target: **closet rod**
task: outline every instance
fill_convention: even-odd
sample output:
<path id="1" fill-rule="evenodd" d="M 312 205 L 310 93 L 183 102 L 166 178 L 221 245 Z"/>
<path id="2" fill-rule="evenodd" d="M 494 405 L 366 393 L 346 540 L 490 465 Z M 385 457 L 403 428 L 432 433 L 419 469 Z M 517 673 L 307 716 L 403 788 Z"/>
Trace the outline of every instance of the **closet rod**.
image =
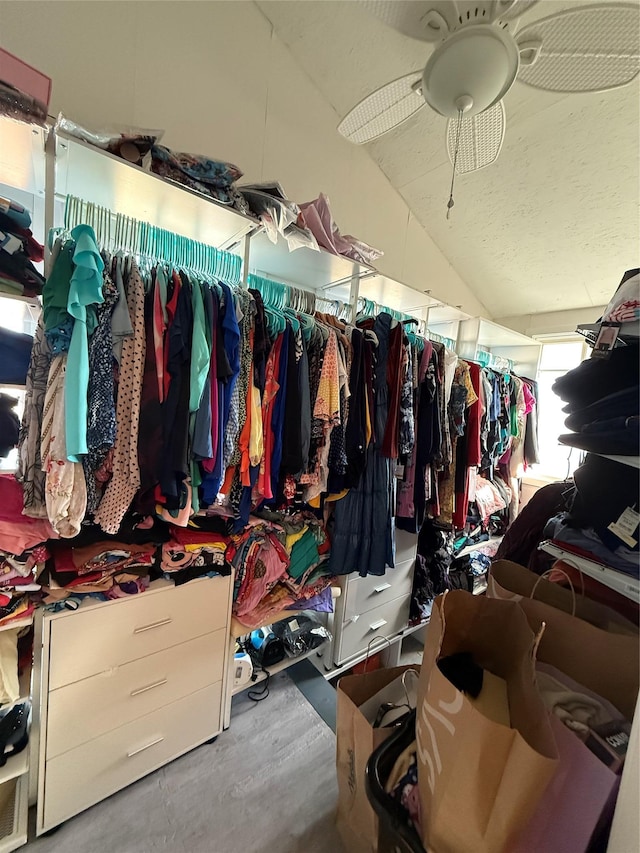
<path id="1" fill-rule="evenodd" d="M 266 304 L 276 308 L 287 308 L 312 315 L 317 308 L 318 301 L 323 302 L 336 309 L 335 317 L 349 319 L 351 317 L 344 317 L 344 310 L 348 308 L 351 315 L 351 307 L 348 303 L 319 296 L 314 291 L 282 281 L 278 281 L 267 276 L 261 276 L 250 274 L 247 280 L 247 286 L 259 290 Z"/>
<path id="2" fill-rule="evenodd" d="M 204 277 L 211 277 L 231 285 L 238 285 L 242 280 L 242 258 L 208 245 L 94 204 L 73 196 L 65 196 L 64 231 L 70 231 L 79 224 L 90 225 L 94 230 L 99 244 L 108 250 L 128 252 L 153 263 L 165 263 L 189 270 Z"/>

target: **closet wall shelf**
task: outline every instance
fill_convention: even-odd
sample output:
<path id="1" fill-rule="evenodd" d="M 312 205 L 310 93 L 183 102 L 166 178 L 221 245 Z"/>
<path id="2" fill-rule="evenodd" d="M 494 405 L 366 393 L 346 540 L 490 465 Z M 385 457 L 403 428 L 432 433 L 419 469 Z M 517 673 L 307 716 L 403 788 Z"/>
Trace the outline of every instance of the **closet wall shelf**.
<path id="1" fill-rule="evenodd" d="M 63 133 L 56 133 L 56 195 L 59 200 L 71 195 L 201 242 L 220 248 L 236 245 L 259 226 L 257 221 L 232 208 L 175 183 L 170 182 L 138 166 Z"/>
<path id="2" fill-rule="evenodd" d="M 640 469 L 640 457 L 636 456 L 626 456 L 602 454 L 594 454 L 621 464 L 638 469 Z M 589 451 L 589 453 L 593 453 L 593 451 Z"/>
<path id="3" fill-rule="evenodd" d="M 294 665 L 306 659 L 322 653 L 324 644 L 303 654 L 293 657 L 287 657 L 278 663 L 266 668 L 270 678 Z M 255 680 L 239 688 L 234 688 L 232 692 L 233 697 L 246 690 L 252 689 L 258 684 L 266 679 L 267 675 L 266 671 L 259 671 Z"/>
<path id="4" fill-rule="evenodd" d="M 20 619 L 17 619 L 0 625 L 0 631 L 29 627 L 33 624 L 33 615 Z M 2 386 L 5 387 L 10 387 L 8 386 Z M 1 472 L 4 473 L 9 473 L 7 472 Z"/>
<path id="5" fill-rule="evenodd" d="M 286 240 L 280 235 L 275 246 L 265 232 L 261 232 L 252 235 L 250 247 L 250 273 L 314 291 L 331 287 L 336 289 L 330 297 L 349 302 L 349 282 L 375 272 L 371 267 L 341 256 L 335 255 L 323 249 L 317 251 L 303 246 L 290 252 Z"/>
<path id="6" fill-rule="evenodd" d="M 44 144 L 46 130 L 43 128 L 1 117 L 0 122 L 0 184 L 34 195 L 44 196 L 45 180 Z"/>
<path id="7" fill-rule="evenodd" d="M 0 299 L 9 299 L 15 301 L 19 301 L 34 307 L 41 308 L 41 303 L 39 297 L 30 297 L 11 293 L 3 291 L 0 291 Z"/>
<path id="8" fill-rule="evenodd" d="M 491 353 L 494 356 L 512 361 L 515 373 L 520 376 L 535 380 L 541 351 L 541 342 L 481 317 L 460 321 L 456 352 L 461 358 L 475 360 L 479 350 Z"/>
<path id="9" fill-rule="evenodd" d="M 24 775 L 14 780 L 11 780 L 0 788 L 0 853 L 10 853 L 27 843 L 28 805 L 28 777 Z"/>
<path id="10" fill-rule="evenodd" d="M 402 631 L 387 639 L 381 637 L 379 642 L 371 645 L 371 647 L 360 652 L 339 665 L 334 665 L 329 668 L 326 667 L 321 656 L 312 656 L 311 660 L 326 680 L 330 680 L 346 673 L 356 665 L 362 662 L 372 655 L 388 650 L 397 644 L 401 643 L 403 639 L 418 632 L 423 629 L 428 625 L 429 621 L 428 619 L 415 625 L 409 626 Z M 320 653 L 325 648 L 320 647 Z M 388 665 L 395 665 L 391 663 Z"/>
<path id="11" fill-rule="evenodd" d="M 539 549 L 553 556 L 585 574 L 636 603 L 640 603 L 640 580 L 586 558 L 578 556 L 547 540 L 538 545 Z"/>
<path id="12" fill-rule="evenodd" d="M 21 776 L 28 772 L 29 768 L 29 748 L 27 747 L 15 756 L 8 758 L 6 764 L 0 768 L 0 785 L 6 782 Z"/>

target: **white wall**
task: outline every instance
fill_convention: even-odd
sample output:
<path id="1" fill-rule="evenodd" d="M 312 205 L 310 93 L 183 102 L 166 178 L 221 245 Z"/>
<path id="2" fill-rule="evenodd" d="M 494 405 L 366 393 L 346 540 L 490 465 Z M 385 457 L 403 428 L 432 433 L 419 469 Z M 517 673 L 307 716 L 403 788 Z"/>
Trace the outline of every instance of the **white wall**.
<path id="1" fill-rule="evenodd" d="M 595 323 L 601 316 L 606 306 L 597 306 L 588 308 L 574 309 L 562 311 L 497 318 L 496 322 L 529 336 L 546 335 L 563 335 L 575 332 L 576 326 L 583 323 Z"/>
<path id="2" fill-rule="evenodd" d="M 298 65 L 254 2 L 147 2 L 111 0 L 7 2 L 0 0 L 0 44 L 53 78 L 52 114 L 62 110 L 67 116 L 93 129 L 116 123 L 167 130 L 163 142 L 175 149 L 201 153 L 235 162 L 245 172 L 245 180 L 280 179 L 291 199 L 309 201 L 323 191 L 329 196 L 335 218 L 343 233 L 350 233 L 385 251 L 377 266 L 386 274 L 452 304 L 459 304 L 471 315 L 489 316 L 483 305 L 456 273 L 366 151 L 343 140 L 336 131 L 338 116 Z"/>

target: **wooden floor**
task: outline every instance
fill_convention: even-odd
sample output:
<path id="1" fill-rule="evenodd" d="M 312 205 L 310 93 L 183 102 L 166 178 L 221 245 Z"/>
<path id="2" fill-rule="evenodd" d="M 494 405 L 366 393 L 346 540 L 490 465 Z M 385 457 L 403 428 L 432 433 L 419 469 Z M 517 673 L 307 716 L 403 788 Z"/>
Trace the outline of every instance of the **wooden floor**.
<path id="1" fill-rule="evenodd" d="M 342 853 L 343 849 L 333 823 L 337 791 L 335 768 L 335 735 L 287 675 L 282 673 L 271 680 L 269 697 L 256 705 L 242 694 L 234 699 L 230 730 L 222 734 L 214 744 L 202 746 L 65 823 L 54 835 L 29 842 L 27 853 Z"/>

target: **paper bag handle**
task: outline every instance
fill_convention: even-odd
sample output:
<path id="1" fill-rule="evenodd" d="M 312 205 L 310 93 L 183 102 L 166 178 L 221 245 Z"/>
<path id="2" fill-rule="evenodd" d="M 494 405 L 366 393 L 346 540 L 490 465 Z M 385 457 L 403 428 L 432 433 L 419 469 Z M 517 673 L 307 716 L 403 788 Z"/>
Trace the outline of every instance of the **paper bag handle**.
<path id="1" fill-rule="evenodd" d="M 543 579 L 548 579 L 553 571 L 559 571 L 566 579 L 570 588 L 572 596 L 572 610 L 571 614 L 574 618 L 576 614 L 577 602 L 575 589 L 570 577 L 566 571 L 555 564 L 554 567 L 540 575 L 536 581 L 531 591 L 529 598 L 533 600 L 536 589 Z M 584 579 L 581 571 L 579 569 L 582 585 L 582 595 L 584 598 L 585 592 L 584 583 Z"/>
<path id="2" fill-rule="evenodd" d="M 388 648 L 391 648 L 391 644 L 390 640 L 386 637 L 382 636 L 377 636 L 370 640 L 367 646 L 367 656 L 366 656 L 363 670 L 363 674 L 367 674 L 367 669 L 370 658 L 370 652 L 372 644 L 380 640 L 382 640 L 387 644 Z"/>

